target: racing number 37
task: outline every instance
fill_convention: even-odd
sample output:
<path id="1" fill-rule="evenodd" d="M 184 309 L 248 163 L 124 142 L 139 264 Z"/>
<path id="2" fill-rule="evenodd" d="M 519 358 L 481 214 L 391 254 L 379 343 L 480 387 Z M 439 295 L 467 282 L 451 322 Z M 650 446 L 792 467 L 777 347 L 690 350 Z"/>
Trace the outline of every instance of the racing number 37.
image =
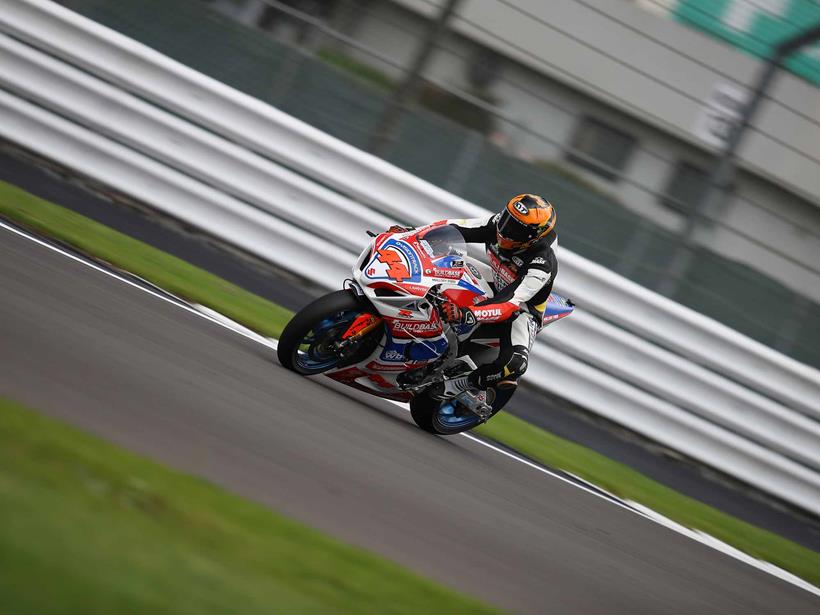
<path id="1" fill-rule="evenodd" d="M 402 261 L 401 256 L 395 250 L 378 250 L 378 258 L 379 262 L 388 265 L 387 274 L 390 278 L 400 282 L 411 277 L 406 265 Z"/>

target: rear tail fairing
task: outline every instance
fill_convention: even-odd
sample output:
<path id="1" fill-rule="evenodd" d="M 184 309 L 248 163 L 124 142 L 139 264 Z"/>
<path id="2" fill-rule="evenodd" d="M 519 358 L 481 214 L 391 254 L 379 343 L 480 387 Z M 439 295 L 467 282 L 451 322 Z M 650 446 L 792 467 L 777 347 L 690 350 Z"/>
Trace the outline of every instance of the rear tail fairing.
<path id="1" fill-rule="evenodd" d="M 546 326 L 571 314 L 574 310 L 575 305 L 571 300 L 555 293 L 551 293 L 548 298 L 542 322 L 542 326 Z"/>

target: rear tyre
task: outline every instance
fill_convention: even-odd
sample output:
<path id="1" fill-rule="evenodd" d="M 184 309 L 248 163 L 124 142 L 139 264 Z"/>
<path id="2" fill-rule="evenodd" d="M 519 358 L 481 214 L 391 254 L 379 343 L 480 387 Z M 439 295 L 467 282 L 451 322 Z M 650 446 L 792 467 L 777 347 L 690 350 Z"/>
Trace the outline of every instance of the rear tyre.
<path id="1" fill-rule="evenodd" d="M 367 304 L 361 301 L 350 290 L 341 290 L 320 297 L 298 312 L 286 326 L 280 337 L 277 350 L 279 361 L 285 368 L 303 375 L 315 375 L 343 365 L 357 362 L 374 350 L 382 334 L 381 328 L 365 337 L 352 352 L 343 357 L 335 350 L 335 345 L 356 317 L 367 311 Z"/>
<path id="2" fill-rule="evenodd" d="M 470 430 L 481 423 L 478 417 L 467 409 L 456 402 L 436 400 L 423 392 L 410 401 L 411 416 L 416 424 L 423 430 L 433 434 L 442 435 L 452 435 Z M 515 389 L 490 389 L 496 393 L 492 403 L 492 417 L 503 408 L 512 396 Z"/>

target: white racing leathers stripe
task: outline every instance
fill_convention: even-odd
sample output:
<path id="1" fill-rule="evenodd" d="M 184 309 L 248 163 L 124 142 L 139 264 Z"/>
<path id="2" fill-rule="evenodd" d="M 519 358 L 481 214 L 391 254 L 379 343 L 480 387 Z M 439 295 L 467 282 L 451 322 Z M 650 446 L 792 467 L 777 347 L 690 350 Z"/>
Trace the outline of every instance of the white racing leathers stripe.
<path id="1" fill-rule="evenodd" d="M 537 331 L 537 324 L 534 317 L 527 311 L 516 316 L 511 323 L 511 330 L 510 334 L 512 346 L 521 346 L 527 348 L 528 353 L 532 349 Z"/>
<path id="2" fill-rule="evenodd" d="M 511 297 L 510 301 L 519 305 L 523 308 L 526 308 L 526 303 L 530 300 L 542 289 L 548 284 L 552 276 L 551 273 L 541 269 L 529 269 Z"/>

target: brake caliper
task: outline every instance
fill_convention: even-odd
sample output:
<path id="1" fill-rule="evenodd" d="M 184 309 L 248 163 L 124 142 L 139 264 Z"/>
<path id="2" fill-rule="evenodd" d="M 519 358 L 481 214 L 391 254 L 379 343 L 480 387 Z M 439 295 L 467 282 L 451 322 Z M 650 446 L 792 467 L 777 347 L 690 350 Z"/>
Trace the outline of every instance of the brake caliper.
<path id="1" fill-rule="evenodd" d="M 382 322 L 382 318 L 376 316 L 370 313 L 366 312 L 359 315 L 351 324 L 342 336 L 342 340 L 347 341 L 351 341 L 359 339 L 363 337 L 378 327 Z"/>

